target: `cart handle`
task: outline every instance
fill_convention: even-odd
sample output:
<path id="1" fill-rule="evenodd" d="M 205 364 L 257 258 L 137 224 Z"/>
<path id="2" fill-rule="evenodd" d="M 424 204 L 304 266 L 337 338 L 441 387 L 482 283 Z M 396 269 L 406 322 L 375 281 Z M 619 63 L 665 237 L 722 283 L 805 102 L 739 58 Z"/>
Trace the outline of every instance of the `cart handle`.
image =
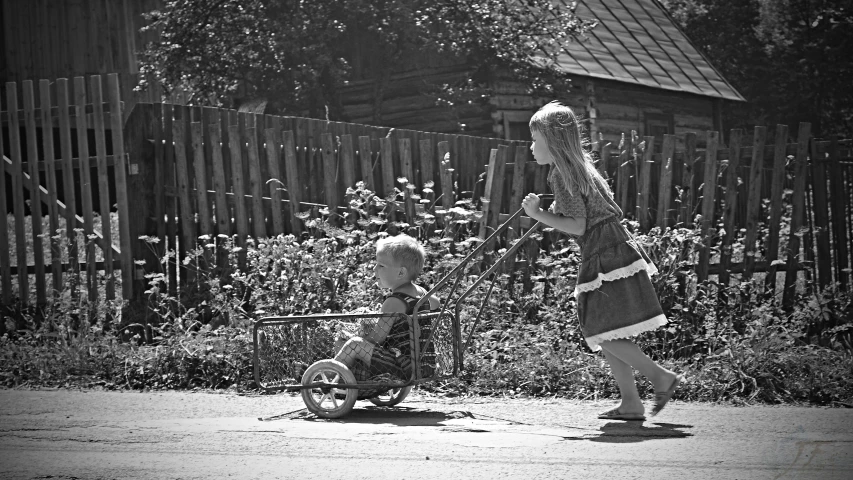
<path id="1" fill-rule="evenodd" d="M 453 278 L 456 277 L 458 283 L 459 278 L 458 273 L 472 260 L 477 257 L 479 253 L 492 243 L 491 241 L 501 234 L 504 230 L 508 229 L 513 220 L 520 216 L 525 209 L 521 208 L 513 214 L 490 235 L 483 241 L 471 252 L 452 270 L 435 284 L 414 306 L 414 313 L 416 316 L 421 305 L 442 288 Z M 441 312 L 443 315 L 444 307 Z"/>
<path id="2" fill-rule="evenodd" d="M 488 270 L 478 277 L 478 279 L 464 292 L 459 297 L 456 302 L 455 311 L 456 318 L 460 318 L 462 301 L 470 295 L 478 285 L 495 272 L 523 243 L 533 234 L 537 231 L 542 222 L 537 222 L 504 253 Z M 480 308 L 474 323 L 469 330 L 468 336 L 460 353 L 460 359 L 463 352 L 467 350 L 474 332 L 484 309 Z M 494 284 L 494 279 L 483 302 L 484 306 L 488 299 L 491 294 Z"/>

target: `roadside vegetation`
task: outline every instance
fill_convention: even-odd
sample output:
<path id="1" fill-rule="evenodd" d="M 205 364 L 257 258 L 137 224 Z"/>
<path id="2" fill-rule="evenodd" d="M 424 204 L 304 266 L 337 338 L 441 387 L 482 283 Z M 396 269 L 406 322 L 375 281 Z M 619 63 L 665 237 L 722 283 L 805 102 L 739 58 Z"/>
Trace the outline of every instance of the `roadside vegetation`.
<path id="1" fill-rule="evenodd" d="M 479 214 L 467 199 L 448 210 L 428 208 L 411 224 L 389 221 L 390 203 L 362 187 L 348 191 L 352 207 L 349 217 L 338 222 L 321 212 L 318 217 L 303 216 L 309 231 L 300 239 L 289 235 L 248 243 L 246 273 L 236 270 L 239 247 L 231 236 L 200 237 L 199 246 L 180 262 L 180 275 L 190 279 L 176 295 L 169 295 L 164 272 L 148 272 L 147 304 L 132 306 L 75 296 L 66 287 L 39 316 L 31 308 L 5 307 L 0 342 L 0 384 L 9 387 L 76 386 L 118 389 L 229 389 L 243 392 L 254 391 L 251 322 L 264 316 L 363 311 L 375 309 L 383 298 L 371 273 L 375 242 L 381 235 L 402 230 L 422 240 L 429 254 L 422 282 L 429 286 L 448 273 L 459 260 L 478 244 Z M 712 280 L 697 282 L 692 269 L 700 234 L 692 229 L 653 230 L 636 238 L 646 246 L 661 272 L 654 280 L 670 325 L 638 337 L 642 348 L 667 367 L 686 373 L 687 380 L 676 396 L 682 400 L 746 403 L 797 403 L 840 406 L 853 404 L 853 295 L 833 287 L 818 293 L 811 286 L 809 271 L 805 272 L 792 310 L 782 310 L 780 287 L 767 291 L 763 274 L 725 287 Z M 522 395 L 595 400 L 619 395 L 602 356 L 587 349 L 576 323 L 573 289 L 578 257 L 576 246 L 560 233 L 546 229 L 535 236 L 541 250 L 537 257 L 518 256 L 534 264 L 528 275 L 507 271 L 499 277 L 465 355 L 464 372 L 458 377 L 417 387 L 440 395 Z M 467 302 L 462 320 L 465 337 L 488 286 L 488 282 Z M 480 274 L 477 265 L 462 280 L 462 290 Z M 641 382 L 642 393 L 652 395 L 649 384 Z M 163 264 L 176 261 L 173 252 L 163 259 Z M 635 223 L 625 220 L 627 228 L 636 231 Z M 424 197 L 430 201 L 432 193 L 426 187 Z"/>

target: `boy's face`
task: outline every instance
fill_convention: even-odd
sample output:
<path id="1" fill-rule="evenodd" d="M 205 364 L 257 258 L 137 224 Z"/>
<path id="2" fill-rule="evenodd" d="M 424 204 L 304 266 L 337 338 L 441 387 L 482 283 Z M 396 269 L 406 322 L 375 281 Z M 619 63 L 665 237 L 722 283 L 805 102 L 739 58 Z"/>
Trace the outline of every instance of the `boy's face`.
<path id="1" fill-rule="evenodd" d="M 383 252 L 377 252 L 376 257 L 376 263 L 374 267 L 374 273 L 381 288 L 393 289 L 405 282 L 406 278 L 406 269 L 402 267 L 389 255 Z"/>
<path id="2" fill-rule="evenodd" d="M 536 162 L 541 165 L 547 165 L 553 163 L 553 158 L 545 140 L 540 132 L 536 131 L 531 131 L 532 139 L 533 142 L 530 148 Z"/>

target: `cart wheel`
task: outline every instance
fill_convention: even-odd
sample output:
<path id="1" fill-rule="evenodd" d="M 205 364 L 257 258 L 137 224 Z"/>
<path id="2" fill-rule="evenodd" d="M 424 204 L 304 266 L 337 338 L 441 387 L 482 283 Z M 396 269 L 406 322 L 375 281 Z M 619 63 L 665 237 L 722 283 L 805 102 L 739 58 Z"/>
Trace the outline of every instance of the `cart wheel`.
<path id="1" fill-rule="evenodd" d="M 392 389 L 384 394 L 378 395 L 369 399 L 370 402 L 377 406 L 394 406 L 402 402 L 412 390 L 412 385 L 404 387 Z"/>
<path id="2" fill-rule="evenodd" d="M 343 389 L 331 387 L 317 387 L 319 388 L 302 389 L 301 393 L 303 400 L 309 411 L 323 418 L 339 418 L 350 413 L 357 399 L 358 389 Z M 309 367 L 302 376 L 302 385 L 321 382 L 333 384 L 357 384 L 356 379 L 349 369 L 341 362 L 331 359 L 324 359 L 316 362 Z"/>

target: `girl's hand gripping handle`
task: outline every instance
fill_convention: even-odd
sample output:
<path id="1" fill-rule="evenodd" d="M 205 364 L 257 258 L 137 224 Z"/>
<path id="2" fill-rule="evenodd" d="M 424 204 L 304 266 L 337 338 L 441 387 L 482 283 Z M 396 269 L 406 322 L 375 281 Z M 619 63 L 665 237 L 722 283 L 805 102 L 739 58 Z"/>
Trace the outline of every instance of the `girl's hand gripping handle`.
<path id="1" fill-rule="evenodd" d="M 540 205 L 541 201 L 538 195 L 534 193 L 530 193 L 525 196 L 522 202 L 522 206 L 527 216 L 532 218 L 541 211 Z"/>

